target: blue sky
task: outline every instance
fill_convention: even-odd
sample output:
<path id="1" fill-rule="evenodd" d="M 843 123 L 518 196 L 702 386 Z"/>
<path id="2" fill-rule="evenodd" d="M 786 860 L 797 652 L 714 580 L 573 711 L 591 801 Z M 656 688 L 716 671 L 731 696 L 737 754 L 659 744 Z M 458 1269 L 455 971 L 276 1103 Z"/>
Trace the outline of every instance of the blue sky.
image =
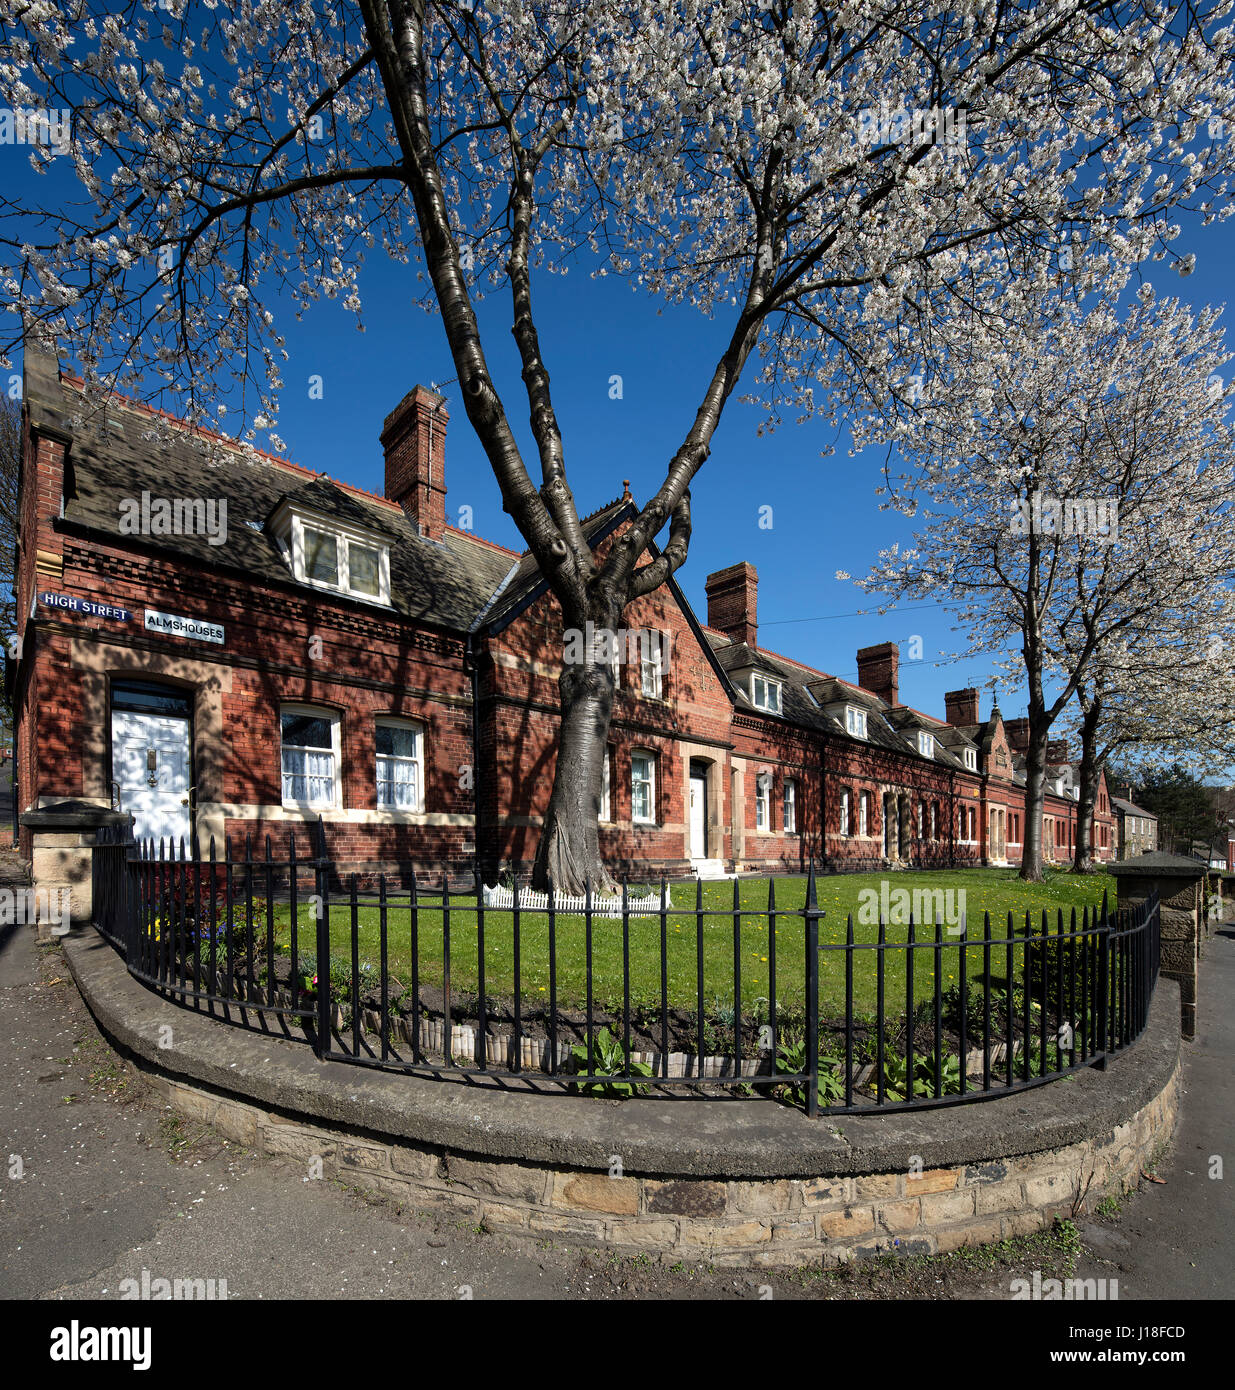
<path id="1" fill-rule="evenodd" d="M 843 677 L 855 678 L 858 647 L 890 640 L 902 644 L 901 699 L 942 716 L 945 690 L 984 682 L 991 671 L 982 661 L 947 662 L 943 655 L 961 644 L 946 612 L 936 605 L 913 605 L 881 616 L 853 583 L 834 579 L 837 570 L 865 574 L 879 548 L 912 535 L 907 521 L 877 507 L 882 452 L 869 451 L 851 460 L 846 431 L 831 458 L 820 457 L 836 433 L 823 423 L 786 424 L 773 434 L 756 435 L 762 414 L 733 397 L 693 491 L 694 532 L 689 559 L 677 578 L 702 620 L 706 574 L 745 559 L 759 570 L 760 644 Z M 724 316 L 710 321 L 690 309 L 666 307 L 612 278 L 594 281 L 583 263 L 564 276 L 541 274 L 534 283 L 538 328 L 564 438 L 567 468 L 581 513 L 619 496 L 626 477 L 639 501 L 655 489 L 691 421 L 729 325 Z M 415 269 L 371 258 L 362 275 L 364 334 L 335 302 L 322 302 L 296 324 L 289 305 L 281 326 L 290 347 L 279 424 L 289 458 L 380 493 L 384 479 L 379 436 L 383 418 L 415 383 L 445 382 L 454 375 L 441 324 L 415 304 Z M 501 508 L 498 488 L 451 383 L 445 386 L 452 417 L 446 446 L 447 512 L 453 522 L 468 505 L 478 534 L 520 549 L 523 541 Z M 1230 230 L 1185 220 L 1177 250 L 1197 252 L 1197 271 L 1185 281 L 1160 261 L 1145 268 L 1160 294 L 1181 294 L 1196 304 L 1227 302 L 1234 273 Z M 515 347 L 509 329 L 509 296 L 493 295 L 479 307 L 489 364 L 534 472 L 538 474 Z M 2 150 L 4 174 L 32 183 L 22 151 Z M 1023 713 L 1023 696 L 1007 692 L 999 700 L 1006 717 Z M 323 399 L 310 399 L 308 380 L 323 377 Z M 922 662 L 906 660 L 913 637 L 921 638 Z M 610 399 L 610 378 L 622 377 L 622 398 Z M 46 199 L 56 180 L 39 180 L 36 189 Z M 764 507 L 771 507 L 771 527 L 759 525 Z"/>

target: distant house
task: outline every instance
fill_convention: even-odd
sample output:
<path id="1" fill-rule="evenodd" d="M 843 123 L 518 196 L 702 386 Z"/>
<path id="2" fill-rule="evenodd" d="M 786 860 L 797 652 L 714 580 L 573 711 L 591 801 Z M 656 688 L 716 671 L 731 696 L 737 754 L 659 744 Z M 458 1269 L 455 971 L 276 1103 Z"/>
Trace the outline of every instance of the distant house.
<path id="1" fill-rule="evenodd" d="M 1143 853 L 1155 851 L 1158 847 L 1158 818 L 1154 813 L 1125 798 L 1112 797 L 1112 803 L 1117 819 L 1118 860 L 1128 859 Z"/>
<path id="2" fill-rule="evenodd" d="M 1233 867 L 1232 857 L 1235 852 L 1235 842 L 1231 828 L 1224 826 L 1218 830 L 1210 840 L 1192 840 L 1189 852 L 1191 856 L 1203 863 L 1210 869 L 1227 871 Z"/>

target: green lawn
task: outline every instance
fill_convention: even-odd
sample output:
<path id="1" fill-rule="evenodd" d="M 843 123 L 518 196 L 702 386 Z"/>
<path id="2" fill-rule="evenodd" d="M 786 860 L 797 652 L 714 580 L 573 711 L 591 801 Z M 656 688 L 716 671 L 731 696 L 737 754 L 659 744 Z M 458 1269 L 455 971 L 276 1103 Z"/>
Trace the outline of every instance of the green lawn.
<path id="1" fill-rule="evenodd" d="M 855 941 L 873 943 L 878 927 L 860 920 L 863 890 L 948 891 L 964 891 L 968 930 L 968 970 L 972 980 L 983 975 L 983 913 L 991 912 L 993 937 L 1004 937 L 1009 910 L 1023 933 L 1026 910 L 1033 912 L 1035 933 L 1046 908 L 1053 932 L 1061 908 L 1066 925 L 1072 908 L 1099 907 L 1105 889 L 1114 908 L 1116 882 L 1107 875 L 1049 874 L 1044 883 L 1024 884 L 1011 869 L 830 876 L 819 880 L 821 1001 L 823 1015 L 844 1012 L 846 952 L 826 949 L 846 941 L 846 916 L 853 912 Z M 715 882 L 703 886 L 704 919 L 702 937 L 705 1011 L 733 1007 L 735 974 L 732 882 Z M 768 880 L 756 879 L 740 883 L 742 918 L 736 958 L 744 1012 L 771 994 L 772 940 L 769 933 Z M 805 905 L 805 878 L 776 879 L 775 963 L 777 1004 L 800 1007 L 804 997 L 804 922 L 792 911 Z M 692 1011 L 697 1007 L 699 934 L 693 918 L 669 915 L 667 930 L 669 1007 Z M 630 998 L 635 1008 L 658 1009 L 661 989 L 659 917 L 632 919 L 629 932 Z M 593 998 L 598 1008 L 619 1011 L 623 1000 L 623 943 L 621 922 L 596 918 L 592 928 Z M 562 1007 L 583 1007 L 586 993 L 586 944 L 583 918 L 561 914 L 556 923 L 557 998 Z M 479 935 L 474 900 L 452 898 L 449 939 L 451 996 L 477 991 Z M 485 993 L 492 998 L 511 998 L 515 987 L 513 925 L 511 913 L 487 911 L 484 923 Z M 522 998 L 531 1003 L 549 998 L 549 923 L 545 914 L 523 913 L 520 920 L 520 975 Z M 417 917 L 421 984 L 441 987 L 444 977 L 444 929 L 440 899 L 422 898 Z M 392 898 L 388 913 L 389 971 L 406 987 L 410 981 L 410 916 L 406 894 Z M 877 997 L 877 950 L 856 953 L 853 982 L 855 1010 L 874 1011 Z M 334 979 L 351 966 L 351 910 L 334 899 L 330 914 Z M 375 968 L 381 956 L 377 907 L 363 904 L 358 911 L 359 958 Z M 905 951 L 886 955 L 885 996 L 888 1013 L 902 1011 L 906 994 Z M 938 968 L 942 990 L 959 981 L 962 941 L 945 930 Z M 914 989 L 919 1002 L 934 991 L 936 950 L 914 950 Z M 313 950 L 316 928 L 307 907 L 300 913 L 300 950 Z M 695 887 L 691 882 L 672 887 L 674 907 L 694 907 Z M 287 907 L 276 913 L 276 941 L 286 951 L 291 931 Z M 1005 948 L 992 950 L 992 977 L 1000 984 L 1005 972 Z M 906 941 L 908 926 L 890 925 L 886 940 Z M 1020 973 L 1023 946 L 1013 952 L 1013 973 Z M 917 926 L 917 939 L 934 939 L 933 931 Z"/>

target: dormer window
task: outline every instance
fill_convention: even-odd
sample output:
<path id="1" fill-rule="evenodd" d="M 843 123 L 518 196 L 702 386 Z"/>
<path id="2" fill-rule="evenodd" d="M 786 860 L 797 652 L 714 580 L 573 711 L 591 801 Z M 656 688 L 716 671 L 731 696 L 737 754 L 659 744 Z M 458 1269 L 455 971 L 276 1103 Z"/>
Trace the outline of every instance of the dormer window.
<path id="1" fill-rule="evenodd" d="M 294 516 L 292 524 L 292 557 L 296 577 L 305 582 L 381 603 L 389 603 L 389 551 L 348 532 L 329 529 Z"/>
<path id="2" fill-rule="evenodd" d="M 299 582 L 368 602 L 390 605 L 390 572 L 389 547 L 384 541 L 356 526 L 336 521 L 326 515 L 299 510 L 294 499 L 287 499 L 272 518 L 271 530 L 283 546 L 294 576 Z"/>
<path id="3" fill-rule="evenodd" d="M 968 771 L 976 772 L 978 767 L 977 756 L 977 750 L 972 748 L 967 748 L 963 750 L 964 752 L 964 765 Z"/>
<path id="4" fill-rule="evenodd" d="M 781 683 L 755 673 L 752 677 L 752 702 L 757 708 L 776 714 L 781 713 Z"/>
<path id="5" fill-rule="evenodd" d="M 865 739 L 867 735 L 867 711 L 851 706 L 847 706 L 845 711 L 846 719 L 846 730 L 852 736 Z"/>
<path id="6" fill-rule="evenodd" d="M 925 731 L 919 731 L 917 736 L 918 748 L 919 753 L 924 757 L 934 759 L 934 735 Z"/>

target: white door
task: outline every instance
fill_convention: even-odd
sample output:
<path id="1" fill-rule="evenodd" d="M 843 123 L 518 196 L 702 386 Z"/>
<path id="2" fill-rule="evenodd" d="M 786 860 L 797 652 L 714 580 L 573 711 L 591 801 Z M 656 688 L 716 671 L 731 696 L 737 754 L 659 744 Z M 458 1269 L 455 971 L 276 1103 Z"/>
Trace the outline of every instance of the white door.
<path id="1" fill-rule="evenodd" d="M 690 779 L 690 855 L 692 859 L 703 859 L 707 857 L 706 831 L 706 781 L 704 776 L 691 774 Z"/>
<path id="2" fill-rule="evenodd" d="M 118 710 L 112 713 L 112 755 L 113 777 L 119 784 L 119 808 L 135 816 L 134 833 L 137 838 L 163 838 L 177 844 L 183 836 L 187 847 L 190 836 L 190 748 L 189 721 L 182 718 Z"/>

